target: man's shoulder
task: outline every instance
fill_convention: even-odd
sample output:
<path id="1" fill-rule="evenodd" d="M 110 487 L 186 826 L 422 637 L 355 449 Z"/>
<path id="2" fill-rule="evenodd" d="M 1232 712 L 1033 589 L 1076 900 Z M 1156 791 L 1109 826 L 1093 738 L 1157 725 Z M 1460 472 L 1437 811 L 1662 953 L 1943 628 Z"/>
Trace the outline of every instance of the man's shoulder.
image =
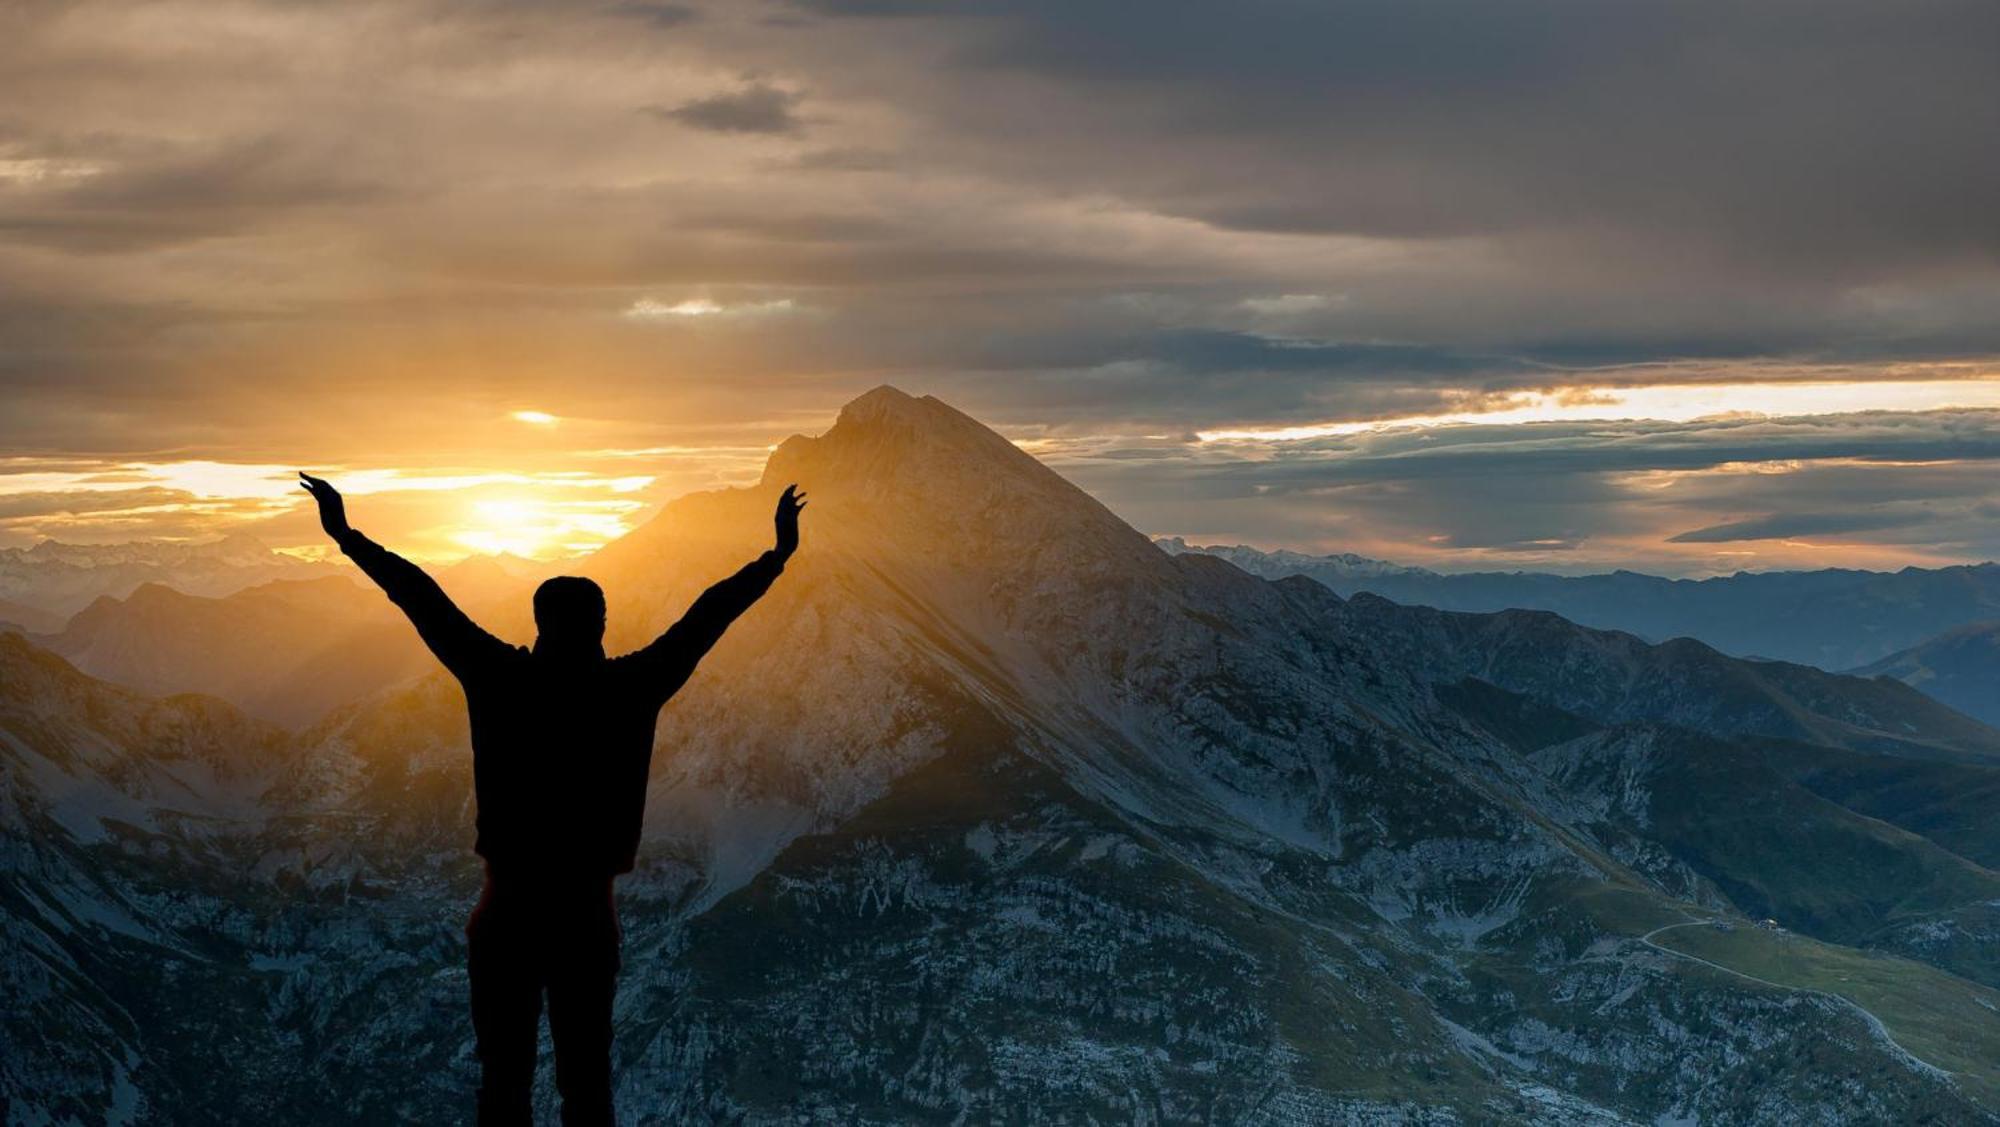
<path id="1" fill-rule="evenodd" d="M 458 679 L 469 687 L 476 682 L 481 682 L 528 668 L 533 654 L 529 647 L 505 642 L 495 639 L 496 644 L 478 659 L 458 673 Z"/>
<path id="2" fill-rule="evenodd" d="M 606 665 L 615 669 L 632 670 L 644 665 L 648 659 L 685 648 L 676 644 L 676 640 L 670 636 L 663 636 L 645 645 L 606 659 Z"/>
<path id="3" fill-rule="evenodd" d="M 623 682 L 644 675 L 649 649 L 656 655 L 658 651 L 650 647 L 630 651 L 616 656 L 607 658 L 605 662 L 605 671 L 608 677 L 616 682 Z"/>
<path id="4" fill-rule="evenodd" d="M 649 646 L 606 659 L 606 678 L 613 691 L 657 703 L 662 679 L 674 665 L 672 655 L 683 648 L 656 642 Z"/>

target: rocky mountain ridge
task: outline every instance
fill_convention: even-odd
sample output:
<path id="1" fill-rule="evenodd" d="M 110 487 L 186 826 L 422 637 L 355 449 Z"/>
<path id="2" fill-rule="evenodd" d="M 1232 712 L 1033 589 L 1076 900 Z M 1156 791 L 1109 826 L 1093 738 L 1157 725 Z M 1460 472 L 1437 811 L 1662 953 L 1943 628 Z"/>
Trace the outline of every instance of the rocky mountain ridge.
<path id="1" fill-rule="evenodd" d="M 253 537 L 239 533 L 204 542 L 151 541 L 84 545 L 45 540 L 30 547 L 0 549 L 0 598 L 32 608 L 46 615 L 67 618 L 101 597 L 125 598 L 145 583 L 160 584 L 191 596 L 217 597 L 273 580 L 317 578 L 341 574 L 344 569 L 332 563 L 308 561 L 276 552 Z"/>

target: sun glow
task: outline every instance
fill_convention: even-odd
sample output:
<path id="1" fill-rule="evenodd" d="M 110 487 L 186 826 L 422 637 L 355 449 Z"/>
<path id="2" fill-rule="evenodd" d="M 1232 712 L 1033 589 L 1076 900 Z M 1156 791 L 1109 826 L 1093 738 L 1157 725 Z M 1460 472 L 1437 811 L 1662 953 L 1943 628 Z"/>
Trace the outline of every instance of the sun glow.
<path id="1" fill-rule="evenodd" d="M 626 518 L 637 504 L 620 500 L 595 501 L 571 499 L 553 500 L 508 498 L 472 502 L 460 527 L 448 537 L 454 543 L 480 554 L 504 553 L 521 557 L 548 559 L 590 551 L 630 530 Z"/>
<path id="2" fill-rule="evenodd" d="M 547 427 L 553 426 L 560 421 L 558 416 L 538 410 L 518 410 L 512 412 L 510 417 L 517 421 L 531 425 Z"/>
<path id="3" fill-rule="evenodd" d="M 657 479 L 650 474 L 605 474 L 583 471 L 501 472 L 466 469 L 399 469 L 312 465 L 348 497 L 350 518 L 360 527 L 417 560 L 445 562 L 473 553 L 505 553 L 546 559 L 588 552 L 630 531 L 652 502 L 646 495 Z M 47 538 L 86 542 L 108 542 L 150 536 L 163 539 L 200 539 L 230 532 L 246 532 L 275 550 L 325 556 L 325 542 L 291 466 L 203 461 L 51 463 L 40 459 L 0 459 L 0 503 L 67 498 L 50 512 L 0 513 L 0 535 L 24 544 Z"/>

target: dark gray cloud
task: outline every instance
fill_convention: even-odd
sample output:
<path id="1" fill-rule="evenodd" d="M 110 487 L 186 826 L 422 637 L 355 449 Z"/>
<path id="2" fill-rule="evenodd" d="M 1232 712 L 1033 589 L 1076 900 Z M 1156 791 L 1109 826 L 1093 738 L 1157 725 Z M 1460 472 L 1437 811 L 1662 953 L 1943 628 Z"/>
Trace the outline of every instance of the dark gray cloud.
<path id="1" fill-rule="evenodd" d="M 64 158 L 47 177 L 55 182 L 16 201 L 0 197 L 0 240 L 99 254 L 141 251 L 244 232 L 262 223 L 297 220 L 302 214 L 385 199 L 390 189 L 344 171 L 340 152 L 307 152 L 280 136 L 263 135 L 222 141 L 143 145 L 113 137 L 60 147 L 77 154 Z M 62 175 L 63 164 L 74 166 L 76 175 Z"/>
<path id="2" fill-rule="evenodd" d="M 634 2 L 614 4 L 608 9 L 612 14 L 642 22 L 660 28 L 672 28 L 695 22 L 699 17 L 698 10 L 687 4 Z"/>
<path id="3" fill-rule="evenodd" d="M 788 134 L 799 132 L 805 124 L 794 111 L 801 98 L 800 94 L 762 83 L 753 83 L 740 90 L 715 94 L 685 102 L 675 107 L 647 107 L 647 113 L 695 128 L 719 133 Z"/>
<path id="4" fill-rule="evenodd" d="M 1050 0 L 1020 4 L 923 5 L 926 16 L 959 45 L 959 64 L 1044 83 L 1075 112 L 1041 119 L 1047 143 L 1008 157 L 1049 160 L 1049 172 L 1112 178 L 1172 209 L 1247 229 L 1428 237 L 1569 228 L 1608 250 L 1622 240 L 1682 258 L 1690 247 L 1739 262 L 1781 255 L 1795 269 L 1839 264 L 1869 274 L 1892 259 L 1979 262 L 2000 248 L 2000 221 L 1983 202 L 2000 173 L 2000 157 L 1979 141 L 2000 126 L 2000 102 L 1987 45 L 2000 38 L 2000 11 L 1975 0 L 1927 0 L 1892 6 L 1849 0 L 1807 6 L 1770 2 L 1587 4 L 1558 0 L 1497 4 L 1466 0 L 1413 4 L 1368 0 L 1302 5 L 1283 0 L 1154 6 L 1142 14 L 1109 0 Z M 942 106 L 971 125 L 995 128 L 1016 108 L 979 87 Z M 1118 129 L 1117 159 L 1066 167 Z M 810 5 L 853 15 L 854 6 Z"/>
<path id="5" fill-rule="evenodd" d="M 1282 456 L 1267 463 L 1239 463 L 1231 472 L 1253 481 L 1260 491 L 1308 490 L 1346 481 L 1439 479 L 1461 483 L 1522 474 L 1554 478 L 1654 471 L 1700 471 L 1726 465 L 1832 461 L 1891 463 L 1978 462 L 2000 459 L 2000 415 L 1990 411 L 1910 413 L 1886 412 L 1790 419 L 1743 418 L 1681 423 L 1639 421 L 1519 424 L 1422 429 L 1287 444 Z"/>
<path id="6" fill-rule="evenodd" d="M 1060 446 L 1049 455 L 1058 468 L 1146 528 L 1208 542 L 1286 543 L 1325 550 L 1353 550 L 1450 569 L 1533 567 L 1574 572 L 1628 566 L 1679 574 L 1778 566 L 1884 566 L 2000 556 L 2000 528 L 1990 486 L 2000 460 L 2000 412 L 1941 411 L 1678 423 L 1631 421 L 1444 428 L 1360 434 L 1305 443 L 1200 443 L 1184 440 L 1102 448 L 1083 441 Z"/>
<path id="7" fill-rule="evenodd" d="M 184 491 L 155 487 L 137 487 L 126 489 L 91 491 L 54 491 L 0 494 L 0 527 L 27 518 L 57 516 L 72 517 L 89 514 L 115 514 L 173 506 L 183 506 L 198 500 Z"/>
<path id="8" fill-rule="evenodd" d="M 1724 543 L 1875 531 L 1910 527 L 1935 519 L 1936 514 L 1918 511 L 1847 512 L 1801 512 L 1772 514 L 1714 525 L 1681 533 L 1668 538 L 1669 543 Z"/>

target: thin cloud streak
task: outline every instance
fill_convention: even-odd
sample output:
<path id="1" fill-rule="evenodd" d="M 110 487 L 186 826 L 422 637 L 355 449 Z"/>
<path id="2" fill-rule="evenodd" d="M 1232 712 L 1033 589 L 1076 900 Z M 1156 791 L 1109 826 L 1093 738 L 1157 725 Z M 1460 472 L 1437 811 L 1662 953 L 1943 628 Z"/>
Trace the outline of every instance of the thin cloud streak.
<path id="1" fill-rule="evenodd" d="M 1609 387 L 1571 386 L 1557 392 L 1518 392 L 1496 397 L 1477 409 L 1453 413 L 1269 428 L 1253 428 L 1196 432 L 1201 442 L 1253 441 L 1282 442 L 1365 433 L 1372 431 L 1474 424 L 1482 425 L 1606 421 L 1688 422 L 1735 417 L 1779 418 L 1873 412 L 2000 408 L 2000 379 L 1980 377 L 1946 381 L 1803 382 Z"/>

